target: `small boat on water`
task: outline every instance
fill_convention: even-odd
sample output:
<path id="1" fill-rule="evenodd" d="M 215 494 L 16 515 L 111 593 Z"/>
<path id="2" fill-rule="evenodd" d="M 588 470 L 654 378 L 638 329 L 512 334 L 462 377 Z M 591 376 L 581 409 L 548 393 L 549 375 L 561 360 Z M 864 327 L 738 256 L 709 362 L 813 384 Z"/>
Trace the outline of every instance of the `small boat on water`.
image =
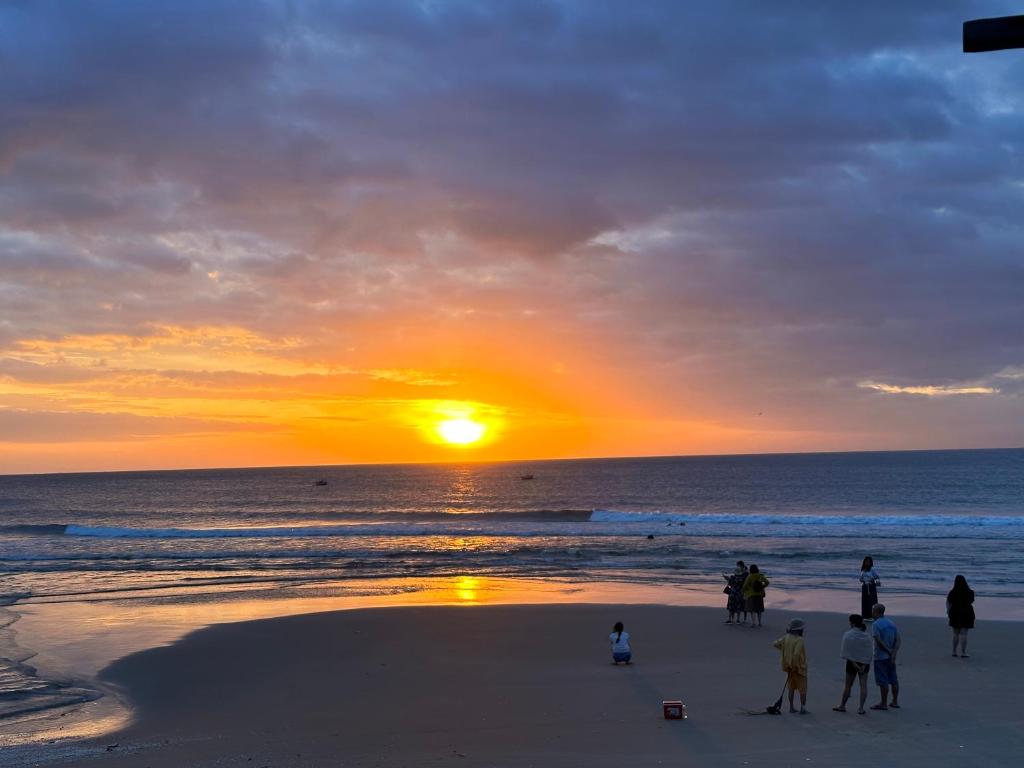
<path id="1" fill-rule="evenodd" d="M 327 486 L 328 484 L 329 483 L 325 480 L 322 479 L 315 481 L 314 485 L 317 486 Z"/>
<path id="2" fill-rule="evenodd" d="M 535 475 L 531 474 L 523 474 L 525 475 L 521 475 L 520 479 L 523 480 L 533 480 Z"/>

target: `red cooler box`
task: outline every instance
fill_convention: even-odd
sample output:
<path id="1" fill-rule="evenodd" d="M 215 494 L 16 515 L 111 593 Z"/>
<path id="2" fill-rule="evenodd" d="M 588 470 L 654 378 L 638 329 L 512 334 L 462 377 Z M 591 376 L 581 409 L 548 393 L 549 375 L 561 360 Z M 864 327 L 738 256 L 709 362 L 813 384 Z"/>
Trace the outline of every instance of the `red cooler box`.
<path id="1" fill-rule="evenodd" d="M 686 709 L 685 705 L 680 700 L 666 700 L 662 701 L 664 718 L 671 720 L 681 720 L 687 718 Z"/>

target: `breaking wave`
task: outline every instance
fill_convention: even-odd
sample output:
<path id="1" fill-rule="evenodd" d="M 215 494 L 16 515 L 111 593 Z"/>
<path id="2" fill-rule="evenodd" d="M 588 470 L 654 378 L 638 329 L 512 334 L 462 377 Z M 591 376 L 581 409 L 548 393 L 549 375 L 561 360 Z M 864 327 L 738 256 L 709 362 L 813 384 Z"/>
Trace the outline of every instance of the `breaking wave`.
<path id="1" fill-rule="evenodd" d="M 307 524 L 215 527 L 165 527 L 53 524 L 0 526 L 0 535 L 89 537 L 107 539 L 206 539 L 215 538 L 264 539 L 367 536 L 503 536 L 520 537 L 562 535 L 604 536 L 629 535 L 650 531 L 662 535 L 693 535 L 714 536 L 717 531 L 743 536 L 757 535 L 761 528 L 817 527 L 825 537 L 829 529 L 903 529 L 924 537 L 935 536 L 940 529 L 951 530 L 1001 528 L 1024 534 L 1024 517 L 983 515 L 929 514 L 902 515 L 865 513 L 855 514 L 692 513 L 597 509 L 591 510 L 543 510 L 516 512 L 378 514 L 372 523 L 366 515 L 353 516 L 350 522 L 311 523 Z"/>

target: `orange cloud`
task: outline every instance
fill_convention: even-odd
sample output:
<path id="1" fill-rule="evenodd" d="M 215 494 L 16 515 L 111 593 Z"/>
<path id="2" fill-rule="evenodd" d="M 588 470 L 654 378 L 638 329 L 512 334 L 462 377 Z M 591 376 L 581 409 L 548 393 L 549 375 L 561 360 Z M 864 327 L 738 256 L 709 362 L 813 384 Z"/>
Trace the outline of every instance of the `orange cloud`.
<path id="1" fill-rule="evenodd" d="M 339 363 L 300 337 L 273 338 L 235 327 L 177 327 L 164 325 L 141 336 L 122 334 L 71 335 L 55 339 L 24 339 L 11 344 L 0 361 L 0 416 L 6 415 L 8 428 L 0 431 L 4 469 L 12 472 L 19 464 L 9 447 L 17 442 L 22 460 L 43 450 L 26 446 L 45 443 L 54 460 L 77 447 L 89 446 L 91 467 L 98 456 L 119 457 L 126 442 L 136 443 L 131 466 L 218 465 L 442 460 L 450 458 L 499 458 L 570 455 L 581 450 L 579 415 L 563 394 L 565 366 L 527 376 L 530 365 L 512 350 L 495 349 L 470 368 L 464 365 L 465 351 L 449 343 L 447 364 L 438 368 L 439 358 L 421 354 L 415 367 L 381 367 L 379 362 L 402 353 L 374 351 L 374 365 L 359 369 Z M 470 416 L 486 425 L 486 438 L 455 455 L 452 446 L 435 439 L 438 422 L 456 416 Z M 260 437 L 239 438 L 240 430 Z M 474 340 L 463 341 L 479 353 Z"/>

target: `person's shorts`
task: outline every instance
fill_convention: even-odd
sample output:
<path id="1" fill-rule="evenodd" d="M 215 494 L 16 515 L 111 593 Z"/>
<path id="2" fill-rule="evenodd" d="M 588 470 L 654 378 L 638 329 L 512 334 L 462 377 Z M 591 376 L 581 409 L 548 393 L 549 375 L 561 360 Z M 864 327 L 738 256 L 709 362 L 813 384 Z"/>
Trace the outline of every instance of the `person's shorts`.
<path id="1" fill-rule="evenodd" d="M 613 658 L 614 662 L 618 663 L 623 662 L 629 662 L 631 659 L 631 653 L 627 652 L 625 653 L 613 653 Z"/>
<path id="2" fill-rule="evenodd" d="M 807 695 L 808 679 L 806 675 L 791 673 L 789 676 L 787 686 L 789 690 L 796 691 L 805 696 Z"/>
<path id="3" fill-rule="evenodd" d="M 895 662 L 890 659 L 876 659 L 874 662 L 875 683 L 881 686 L 895 685 L 898 684 L 898 680 Z"/>
<path id="4" fill-rule="evenodd" d="M 859 669 L 856 663 L 850 660 L 846 660 L 846 673 L 854 675 L 865 674 L 870 670 L 870 664 L 863 665 L 863 669 Z"/>

